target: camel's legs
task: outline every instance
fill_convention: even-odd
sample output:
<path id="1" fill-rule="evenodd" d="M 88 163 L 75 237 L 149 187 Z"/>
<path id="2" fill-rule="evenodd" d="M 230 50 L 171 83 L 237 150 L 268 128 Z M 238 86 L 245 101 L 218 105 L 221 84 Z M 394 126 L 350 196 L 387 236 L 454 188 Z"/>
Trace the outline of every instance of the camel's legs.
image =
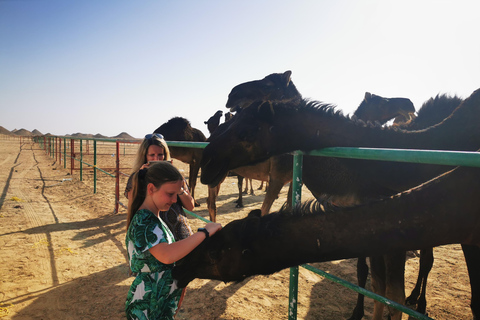
<path id="1" fill-rule="evenodd" d="M 367 278 L 369 269 L 365 257 L 362 257 L 357 259 L 357 274 L 358 286 L 365 288 Z M 357 302 L 355 307 L 352 313 L 352 316 L 347 320 L 359 320 L 363 318 L 364 314 L 364 294 L 358 294 L 357 298 Z"/>
<path id="2" fill-rule="evenodd" d="M 240 175 L 237 175 L 237 181 L 239 196 L 238 198 L 235 202 L 237 203 L 235 207 L 238 208 L 243 208 L 243 193 L 242 195 L 243 183 L 244 177 Z M 247 189 L 248 187 L 248 178 L 247 180 Z"/>
<path id="3" fill-rule="evenodd" d="M 405 251 L 401 252 L 395 252 L 391 254 L 384 255 L 385 266 L 386 270 L 386 297 L 391 300 L 403 305 L 405 302 L 405 264 L 406 252 Z M 389 315 L 391 320 L 401 320 L 402 316 L 402 312 L 392 307 L 388 307 Z"/>
<path id="4" fill-rule="evenodd" d="M 216 199 L 218 195 L 220 188 L 220 186 L 223 181 L 223 179 L 215 188 L 208 187 L 208 192 L 207 205 L 209 212 L 210 221 L 215 222 L 216 222 Z"/>
<path id="5" fill-rule="evenodd" d="M 472 298 L 471 299 L 471 307 L 474 320 L 480 319 L 480 247 L 472 245 L 462 245 L 462 249 L 464 253 L 470 280 Z"/>
<path id="6" fill-rule="evenodd" d="M 201 206 L 200 205 L 195 199 L 195 191 L 198 174 L 200 167 L 197 162 L 193 161 L 195 162 L 189 164 L 189 185 L 190 193 L 195 203 L 195 207 Z"/>
<path id="7" fill-rule="evenodd" d="M 405 251 L 398 251 L 387 255 L 370 257 L 372 281 L 372 287 L 374 292 L 400 304 L 404 304 L 405 300 L 404 285 Z M 375 300 L 374 305 L 372 320 L 379 320 L 383 319 L 384 304 Z M 389 316 L 391 320 L 400 320 L 402 316 L 402 312 L 394 308 L 388 307 Z"/>
<path id="8" fill-rule="evenodd" d="M 406 305 L 411 306 L 417 305 L 416 311 L 423 314 L 426 314 L 426 291 L 427 279 L 433 265 L 434 259 L 433 252 L 433 248 L 429 248 L 427 249 L 422 249 L 420 253 L 419 272 L 416 284 L 410 295 L 406 300 Z"/>
<path id="9" fill-rule="evenodd" d="M 261 208 L 262 216 L 268 214 L 274 201 L 276 200 L 283 186 L 283 181 L 277 181 L 272 179 L 269 183 L 269 188 L 265 196 L 265 198 Z"/>
<path id="10" fill-rule="evenodd" d="M 386 288 L 385 277 L 386 273 L 384 260 L 382 256 L 374 256 L 370 257 L 371 279 L 372 286 L 373 292 L 382 296 L 385 296 Z M 384 304 L 375 300 L 374 303 L 374 308 L 372 318 L 372 320 L 379 320 L 383 319 Z"/>

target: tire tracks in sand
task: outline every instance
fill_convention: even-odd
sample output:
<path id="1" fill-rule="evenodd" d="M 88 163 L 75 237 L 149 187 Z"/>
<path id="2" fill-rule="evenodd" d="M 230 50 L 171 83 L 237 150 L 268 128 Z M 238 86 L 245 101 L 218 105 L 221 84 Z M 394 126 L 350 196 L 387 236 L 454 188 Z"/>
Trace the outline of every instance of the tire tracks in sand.
<path id="1" fill-rule="evenodd" d="M 28 256 L 21 257 L 19 263 L 20 269 L 24 269 L 19 274 L 26 273 L 24 274 L 34 273 L 37 280 L 35 282 L 39 281 L 41 286 L 45 288 L 58 285 L 59 283 L 56 267 L 51 234 L 47 231 L 41 233 L 39 229 L 47 224 L 53 223 L 57 220 L 54 212 L 50 205 L 48 200 L 43 194 L 45 183 L 41 170 L 38 164 L 32 144 L 23 144 L 14 163 L 14 168 L 8 192 L 16 197 L 20 200 L 19 204 L 23 210 L 21 211 L 26 222 L 24 229 L 20 231 L 26 235 L 16 239 L 19 245 L 28 247 Z M 38 291 L 39 287 L 38 283 L 31 283 L 32 287 L 27 285 L 26 292 L 33 292 Z M 39 181 L 43 187 L 35 186 L 31 183 L 37 184 Z M 52 216 L 45 215 L 44 212 L 52 212 Z M 33 264 L 36 266 L 33 270 L 30 266 Z M 43 213 L 42 217 L 38 213 Z"/>

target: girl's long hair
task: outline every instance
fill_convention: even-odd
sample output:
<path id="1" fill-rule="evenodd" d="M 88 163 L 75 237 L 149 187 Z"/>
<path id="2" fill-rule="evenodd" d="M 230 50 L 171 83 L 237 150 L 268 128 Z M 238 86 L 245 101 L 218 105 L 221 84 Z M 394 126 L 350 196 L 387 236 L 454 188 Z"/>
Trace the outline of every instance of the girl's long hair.
<path id="1" fill-rule="evenodd" d="M 146 193 L 148 184 L 151 183 L 158 189 L 165 183 L 172 182 L 183 181 L 183 177 L 179 171 L 170 162 L 164 161 L 162 162 L 156 163 L 147 168 L 138 171 L 133 174 L 132 183 L 132 201 L 131 201 L 127 211 L 127 230 L 135 214 L 143 203 L 146 197 Z"/>
<path id="2" fill-rule="evenodd" d="M 169 149 L 167 144 L 165 140 L 161 139 L 156 136 L 152 136 L 151 138 L 147 139 L 145 138 L 140 145 L 135 158 L 132 168 L 132 174 L 138 171 L 143 164 L 147 163 L 147 154 L 149 146 L 156 145 L 162 147 L 164 151 L 165 156 L 164 160 L 170 161 L 171 157 Z"/>

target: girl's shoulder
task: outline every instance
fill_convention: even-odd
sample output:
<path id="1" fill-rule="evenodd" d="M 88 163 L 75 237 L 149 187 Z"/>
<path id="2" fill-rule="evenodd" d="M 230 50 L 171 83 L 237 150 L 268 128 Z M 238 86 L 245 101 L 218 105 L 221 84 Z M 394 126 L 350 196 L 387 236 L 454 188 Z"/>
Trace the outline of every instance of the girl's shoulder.
<path id="1" fill-rule="evenodd" d="M 132 223 L 137 224 L 148 224 L 153 223 L 158 224 L 158 219 L 155 215 L 154 213 L 147 209 L 141 209 L 136 212 L 136 213 L 132 219 Z"/>

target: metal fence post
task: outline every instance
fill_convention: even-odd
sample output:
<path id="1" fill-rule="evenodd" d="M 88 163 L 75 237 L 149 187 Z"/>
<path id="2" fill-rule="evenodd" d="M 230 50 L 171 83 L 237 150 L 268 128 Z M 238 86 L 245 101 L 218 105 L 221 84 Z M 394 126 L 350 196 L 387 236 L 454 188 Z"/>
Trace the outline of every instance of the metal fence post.
<path id="1" fill-rule="evenodd" d="M 292 207 L 294 207 L 301 202 L 302 175 L 303 163 L 303 154 L 295 151 L 293 161 L 293 168 L 292 191 Z M 290 278 L 289 297 L 288 320 L 297 320 L 297 312 L 298 290 L 298 283 L 299 267 L 290 267 Z"/>

